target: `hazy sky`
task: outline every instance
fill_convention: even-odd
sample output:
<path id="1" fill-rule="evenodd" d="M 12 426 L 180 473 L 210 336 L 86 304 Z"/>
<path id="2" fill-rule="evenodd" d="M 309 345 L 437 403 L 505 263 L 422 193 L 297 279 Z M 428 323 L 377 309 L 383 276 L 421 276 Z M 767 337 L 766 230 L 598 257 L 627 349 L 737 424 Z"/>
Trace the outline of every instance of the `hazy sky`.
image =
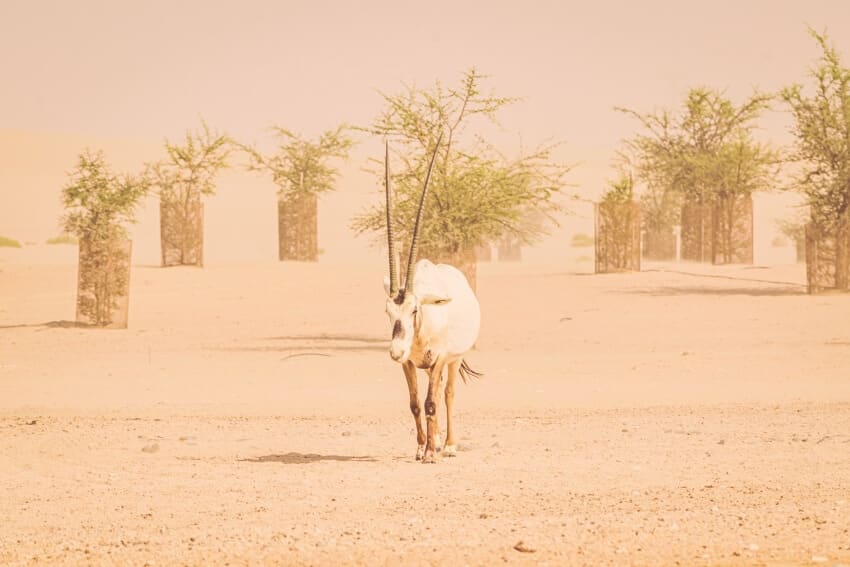
<path id="1" fill-rule="evenodd" d="M 636 128 L 633 122 L 611 110 L 615 104 L 645 110 L 677 104 L 688 87 L 701 84 L 725 89 L 737 101 L 757 87 L 768 91 L 800 79 L 818 53 L 804 26 L 827 30 L 850 64 L 850 2 L 844 1 L 560 1 L 520 2 L 278 1 L 75 1 L 1 0 L 0 5 L 0 67 L 3 77 L 0 93 L 0 128 L 150 140 L 179 136 L 202 115 L 214 126 L 251 141 L 263 137 L 263 128 L 273 122 L 311 135 L 341 122 L 367 123 L 381 107 L 377 90 L 394 91 L 405 81 L 427 86 L 438 78 L 450 84 L 472 65 L 493 76 L 491 84 L 500 94 L 525 96 L 525 100 L 505 115 L 504 126 L 532 142 L 556 137 L 575 147 L 613 148 Z"/>
<path id="2" fill-rule="evenodd" d="M 525 97 L 501 116 L 504 129 L 497 142 L 531 146 L 552 139 L 565 141 L 556 159 L 580 165 L 569 175 L 570 191 L 597 199 L 614 173 L 610 163 L 622 139 L 636 133 L 636 122 L 612 109 L 617 105 L 645 111 L 678 105 L 689 87 L 703 85 L 723 89 L 737 102 L 757 88 L 771 92 L 794 81 L 803 81 L 819 53 L 805 26 L 828 31 L 835 46 L 850 66 L 850 1 L 607 1 L 555 2 L 251 1 L 0 0 L 0 233 L 38 242 L 57 233 L 61 210 L 59 193 L 78 153 L 88 146 L 106 149 L 108 160 L 120 170 L 137 171 L 144 160 L 159 159 L 163 138 L 178 139 L 203 116 L 214 127 L 248 142 L 264 142 L 265 128 L 273 123 L 313 136 L 342 122 L 366 124 L 381 110 L 380 91 L 397 92 L 405 82 L 429 87 L 437 79 L 454 84 L 471 65 L 492 76 L 489 84 L 500 95 Z M 276 209 L 273 184 L 254 175 L 234 171 L 221 175 L 217 197 L 208 200 L 204 220 L 210 259 L 232 245 L 234 258 L 250 250 L 267 259 L 275 257 Z M 367 155 L 379 155 L 379 140 L 362 140 L 338 184 L 339 190 L 321 201 L 320 245 L 340 258 L 350 258 L 366 249 L 368 239 L 353 239 L 347 224 L 356 212 L 380 199 L 379 183 L 361 170 Z M 154 264 L 158 257 L 158 224 L 155 203 L 147 203 L 134 230 L 134 256 Z M 562 219 L 562 230 L 537 248 L 562 253 L 568 232 L 593 230 L 587 207 Z M 763 117 L 764 137 L 787 143 L 787 114 L 776 112 Z M 759 221 L 770 229 L 772 222 L 760 204 Z"/>

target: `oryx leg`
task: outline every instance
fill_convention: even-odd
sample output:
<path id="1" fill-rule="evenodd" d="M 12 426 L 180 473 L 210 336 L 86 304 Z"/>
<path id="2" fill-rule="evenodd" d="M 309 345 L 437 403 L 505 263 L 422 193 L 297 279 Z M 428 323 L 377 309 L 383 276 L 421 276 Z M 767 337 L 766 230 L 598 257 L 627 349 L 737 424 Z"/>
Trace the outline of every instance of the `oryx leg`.
<path id="1" fill-rule="evenodd" d="M 421 420 L 421 408 L 418 396 L 418 388 L 416 372 L 416 367 L 412 362 L 408 361 L 403 364 L 403 368 L 409 391 L 410 401 L 410 409 L 415 421 L 417 433 L 417 445 L 416 460 L 421 460 L 425 451 L 425 445 L 426 439 Z"/>
<path id="2" fill-rule="evenodd" d="M 446 435 L 444 449 L 444 454 L 451 457 L 456 456 L 457 447 L 453 432 L 452 423 L 452 413 L 454 394 L 454 388 L 455 380 L 458 375 L 462 360 L 458 360 L 447 364 L 447 377 L 445 387 L 446 427 Z"/>
<path id="3" fill-rule="evenodd" d="M 438 360 L 428 371 L 429 377 L 429 383 L 427 396 L 425 402 L 425 406 L 427 433 L 425 452 L 423 459 L 423 463 L 436 463 L 437 437 L 439 435 L 437 415 L 437 403 L 441 397 L 442 377 L 442 372 L 445 364 L 442 360 Z"/>

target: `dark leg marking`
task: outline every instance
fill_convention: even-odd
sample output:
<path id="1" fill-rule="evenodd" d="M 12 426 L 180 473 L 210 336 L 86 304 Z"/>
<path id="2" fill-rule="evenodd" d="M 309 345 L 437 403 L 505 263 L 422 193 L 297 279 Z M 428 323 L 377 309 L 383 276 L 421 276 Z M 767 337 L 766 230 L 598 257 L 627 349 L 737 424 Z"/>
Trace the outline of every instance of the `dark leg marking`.
<path id="1" fill-rule="evenodd" d="M 434 416 L 436 413 L 436 404 L 429 397 L 425 402 L 425 408 L 426 416 Z"/>
<path id="2" fill-rule="evenodd" d="M 429 369 L 429 385 L 425 405 L 426 414 L 427 436 L 425 451 L 423 458 L 423 463 L 432 463 L 436 462 L 436 437 L 438 433 L 438 424 L 436 412 L 436 401 L 440 399 L 442 393 L 441 382 L 444 363 L 439 360 Z"/>

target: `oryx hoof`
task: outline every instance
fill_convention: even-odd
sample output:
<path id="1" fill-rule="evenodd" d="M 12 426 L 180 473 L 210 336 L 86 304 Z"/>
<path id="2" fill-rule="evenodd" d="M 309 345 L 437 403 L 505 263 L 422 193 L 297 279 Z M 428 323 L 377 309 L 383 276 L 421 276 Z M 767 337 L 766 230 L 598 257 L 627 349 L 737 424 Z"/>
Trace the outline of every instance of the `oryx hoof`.
<path id="1" fill-rule="evenodd" d="M 422 459 L 422 464 L 436 464 L 437 460 L 436 453 L 434 450 L 426 450 Z"/>
<path id="2" fill-rule="evenodd" d="M 422 460 L 425 453 L 425 445 L 419 445 L 417 449 L 416 456 L 416 460 L 418 461 Z"/>
<path id="3" fill-rule="evenodd" d="M 442 452 L 444 456 L 449 457 L 457 457 L 457 445 L 452 444 L 450 445 L 445 445 Z"/>

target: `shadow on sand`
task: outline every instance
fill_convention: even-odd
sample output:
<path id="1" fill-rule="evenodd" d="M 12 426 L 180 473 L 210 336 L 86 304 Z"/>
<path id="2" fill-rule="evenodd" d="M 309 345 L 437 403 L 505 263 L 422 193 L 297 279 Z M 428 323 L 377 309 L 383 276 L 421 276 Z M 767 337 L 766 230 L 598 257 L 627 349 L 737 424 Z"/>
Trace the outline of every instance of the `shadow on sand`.
<path id="1" fill-rule="evenodd" d="M 700 273 L 681 270 L 657 268 L 649 268 L 640 273 L 665 273 L 691 277 L 695 279 L 734 282 L 733 287 L 723 287 L 708 284 L 696 285 L 664 285 L 635 289 L 617 290 L 621 293 L 656 296 L 712 295 L 717 296 L 796 296 L 807 295 L 807 286 L 799 283 L 738 276 L 738 275 Z M 743 269 L 767 269 L 757 266 L 751 266 Z"/>
<path id="2" fill-rule="evenodd" d="M 725 288 L 698 286 L 660 286 L 652 288 L 617 290 L 618 293 L 655 296 L 686 296 L 690 295 L 711 296 L 762 296 L 766 297 L 793 296 L 802 296 L 807 295 L 805 288 L 797 287 L 779 287 L 773 288 L 761 287 L 737 287 Z"/>
<path id="3" fill-rule="evenodd" d="M 87 324 L 64 320 L 60 320 L 58 321 L 51 321 L 44 323 L 18 324 L 14 325 L 0 325 L 0 329 L 31 328 L 37 328 L 41 327 L 52 328 L 88 328 L 93 326 Z"/>
<path id="4" fill-rule="evenodd" d="M 286 336 L 266 337 L 262 340 L 275 341 L 317 341 L 340 342 L 351 342 L 371 344 L 379 344 L 383 345 L 388 343 L 388 339 L 380 337 L 375 337 L 355 335 L 343 335 L 321 334 L 315 335 L 296 335 Z"/>
<path id="5" fill-rule="evenodd" d="M 277 343 L 272 345 L 256 345 L 215 347 L 215 350 L 269 352 L 292 353 L 281 360 L 305 356 L 332 356 L 333 352 L 386 351 L 390 339 L 376 337 L 352 335 L 317 334 L 315 335 L 300 335 L 265 337 L 259 340 Z"/>
<path id="6" fill-rule="evenodd" d="M 284 454 L 272 454 L 250 459 L 240 459 L 240 462 L 262 463 L 301 464 L 308 464 L 325 461 L 348 462 L 377 462 L 377 459 L 369 456 L 354 456 L 332 455 L 309 454 L 303 453 L 291 452 Z"/>

